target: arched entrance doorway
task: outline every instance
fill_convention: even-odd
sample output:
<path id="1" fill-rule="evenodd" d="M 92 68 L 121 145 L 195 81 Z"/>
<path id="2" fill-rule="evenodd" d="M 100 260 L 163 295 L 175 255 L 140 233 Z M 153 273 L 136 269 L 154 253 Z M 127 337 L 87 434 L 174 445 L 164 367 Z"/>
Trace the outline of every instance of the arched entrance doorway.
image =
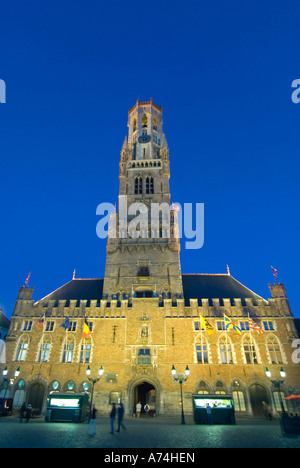
<path id="1" fill-rule="evenodd" d="M 149 416 L 153 417 L 156 413 L 156 392 L 155 387 L 150 383 L 145 381 L 137 384 L 134 388 L 134 395 L 133 404 L 134 412 L 136 412 L 136 406 L 139 401 L 142 406 L 141 416 L 145 416 L 145 412 L 144 407 L 146 403 L 150 406 Z"/>
<path id="2" fill-rule="evenodd" d="M 263 402 L 266 402 L 269 406 L 270 402 L 270 401 L 268 393 L 266 389 L 266 388 L 259 384 L 253 384 L 250 388 L 249 390 L 250 394 L 250 398 L 252 410 L 255 417 L 264 417 Z"/>
<path id="3" fill-rule="evenodd" d="M 42 411 L 43 404 L 45 393 L 45 389 L 44 385 L 39 382 L 35 382 L 37 383 L 34 383 L 30 386 L 27 404 L 31 404 L 34 414 L 40 414 Z"/>

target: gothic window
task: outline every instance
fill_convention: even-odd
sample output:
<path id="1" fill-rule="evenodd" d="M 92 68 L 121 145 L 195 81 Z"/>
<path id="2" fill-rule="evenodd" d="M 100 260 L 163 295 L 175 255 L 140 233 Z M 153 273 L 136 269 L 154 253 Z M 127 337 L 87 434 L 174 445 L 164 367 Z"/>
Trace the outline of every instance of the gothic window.
<path id="1" fill-rule="evenodd" d="M 270 359 L 272 364 L 282 364 L 283 362 L 280 346 L 279 342 L 275 336 L 269 336 L 267 340 L 267 348 L 269 353 Z"/>
<path id="2" fill-rule="evenodd" d="M 147 128 L 147 122 L 148 124 L 147 120 L 147 116 L 145 113 L 142 118 L 142 126 L 143 128 Z"/>
<path id="3" fill-rule="evenodd" d="M 196 344 L 196 354 L 197 362 L 201 364 L 207 364 L 209 363 L 208 358 L 208 346 L 205 338 L 202 338 L 201 341 Z"/>
<path id="4" fill-rule="evenodd" d="M 133 131 L 134 133 L 137 129 L 137 121 L 138 120 L 134 119 L 133 124 Z"/>
<path id="5" fill-rule="evenodd" d="M 43 338 L 40 347 L 38 361 L 41 362 L 48 362 L 52 343 L 51 338 L 47 333 Z"/>
<path id="6" fill-rule="evenodd" d="M 155 118 L 153 118 L 153 130 L 156 130 L 157 132 L 157 122 Z"/>
<path id="7" fill-rule="evenodd" d="M 225 336 L 223 336 L 222 338 L 221 336 L 219 343 L 219 347 L 221 363 L 224 364 L 233 364 L 232 349 L 232 347 L 231 342 L 229 338 Z"/>
<path id="8" fill-rule="evenodd" d="M 91 339 L 92 338 L 88 337 L 84 339 L 81 346 L 80 361 L 82 363 L 87 363 L 91 362 L 91 352 L 92 346 Z"/>
<path id="9" fill-rule="evenodd" d="M 153 194 L 154 192 L 154 182 L 153 177 L 146 177 L 146 194 Z"/>
<path id="10" fill-rule="evenodd" d="M 243 348 L 245 359 L 247 364 L 258 364 L 258 362 L 255 344 L 252 337 L 248 336 L 245 336 L 243 340 Z"/>
<path id="11" fill-rule="evenodd" d="M 71 363 L 73 360 L 75 345 L 75 339 L 73 335 L 67 335 L 64 345 L 63 355 L 62 362 L 67 363 Z"/>
<path id="12" fill-rule="evenodd" d="M 244 394 L 242 391 L 238 390 L 234 390 L 232 393 L 232 395 L 234 403 L 235 410 L 241 412 L 245 412 L 246 410 L 245 399 Z"/>
<path id="13" fill-rule="evenodd" d="M 142 182 L 142 177 L 136 177 L 135 180 L 135 194 L 141 194 L 143 193 L 142 186 L 143 185 Z"/>
<path id="14" fill-rule="evenodd" d="M 17 361 L 25 361 L 29 345 L 29 336 L 27 335 L 23 335 L 20 340 L 17 351 L 16 360 Z"/>
<path id="15" fill-rule="evenodd" d="M 209 394 L 209 388 L 206 382 L 205 381 L 201 381 L 198 386 L 198 390 L 197 393 L 200 394 Z"/>

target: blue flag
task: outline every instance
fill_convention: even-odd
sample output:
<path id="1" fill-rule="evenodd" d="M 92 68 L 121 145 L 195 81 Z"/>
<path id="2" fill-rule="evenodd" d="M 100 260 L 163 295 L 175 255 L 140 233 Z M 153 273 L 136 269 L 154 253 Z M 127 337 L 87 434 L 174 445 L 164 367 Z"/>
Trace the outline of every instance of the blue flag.
<path id="1" fill-rule="evenodd" d="M 69 317 L 66 317 L 64 321 L 60 326 L 61 327 L 62 327 L 66 330 L 68 330 L 70 324 L 69 319 Z"/>

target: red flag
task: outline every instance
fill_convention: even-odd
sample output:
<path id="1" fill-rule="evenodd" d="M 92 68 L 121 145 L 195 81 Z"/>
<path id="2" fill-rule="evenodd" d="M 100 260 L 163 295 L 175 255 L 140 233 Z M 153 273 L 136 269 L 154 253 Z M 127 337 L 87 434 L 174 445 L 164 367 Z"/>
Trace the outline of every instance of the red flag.
<path id="1" fill-rule="evenodd" d="M 275 269 L 271 264 L 271 268 L 273 273 L 274 278 L 277 279 L 277 269 Z"/>
<path id="2" fill-rule="evenodd" d="M 265 332 L 261 327 L 250 318 L 249 319 L 249 328 L 255 330 L 260 334 L 264 334 Z"/>
<path id="3" fill-rule="evenodd" d="M 31 272 L 30 272 L 27 277 L 25 281 L 25 285 L 28 286 L 28 282 L 31 274 Z"/>
<path id="4" fill-rule="evenodd" d="M 44 312 L 44 314 L 39 320 L 36 324 L 36 326 L 42 325 L 44 328 L 46 316 Z"/>
<path id="5" fill-rule="evenodd" d="M 180 207 L 177 205 L 173 203 L 172 204 L 172 210 L 176 212 L 179 212 L 180 211 Z"/>

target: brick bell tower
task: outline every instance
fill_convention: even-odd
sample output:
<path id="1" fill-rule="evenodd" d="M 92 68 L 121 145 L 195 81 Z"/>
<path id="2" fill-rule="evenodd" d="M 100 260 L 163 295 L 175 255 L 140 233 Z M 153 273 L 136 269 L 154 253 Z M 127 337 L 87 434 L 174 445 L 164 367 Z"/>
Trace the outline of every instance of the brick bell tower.
<path id="1" fill-rule="evenodd" d="M 171 209 L 170 204 L 171 200 L 169 182 L 170 175 L 169 162 L 169 151 L 163 128 L 162 108 L 156 105 L 152 100 L 144 102 L 137 101 L 134 107 L 129 110 L 128 117 L 128 135 L 125 139 L 121 152 L 119 177 L 120 183 L 119 190 L 118 209 L 111 215 L 110 222 L 103 293 L 103 298 L 109 301 L 113 299 L 149 298 L 153 297 L 178 299 L 183 297 L 183 292 L 180 261 L 180 248 L 177 213 Z"/>

